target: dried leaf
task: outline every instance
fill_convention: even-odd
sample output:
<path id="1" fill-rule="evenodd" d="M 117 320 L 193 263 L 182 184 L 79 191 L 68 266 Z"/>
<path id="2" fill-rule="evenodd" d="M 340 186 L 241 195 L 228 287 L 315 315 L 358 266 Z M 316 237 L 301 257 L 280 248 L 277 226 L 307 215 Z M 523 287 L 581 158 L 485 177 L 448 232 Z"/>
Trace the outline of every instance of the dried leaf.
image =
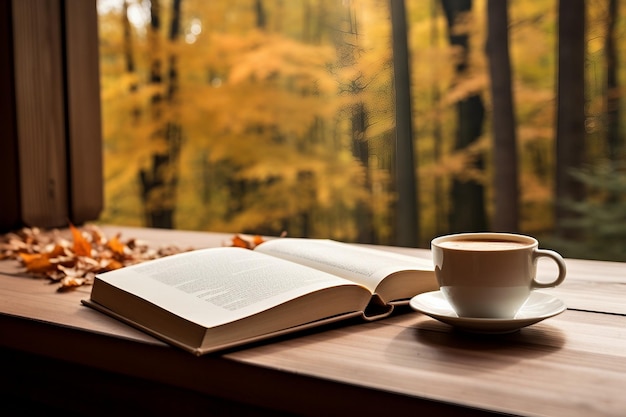
<path id="1" fill-rule="evenodd" d="M 50 258 L 48 254 L 37 254 L 21 253 L 19 255 L 23 263 L 26 268 L 27 272 L 36 273 L 44 273 L 53 270 L 57 267 L 50 262 Z"/>
<path id="2" fill-rule="evenodd" d="M 257 246 L 266 241 L 259 235 L 255 235 L 253 239 L 254 246 Z"/>
<path id="3" fill-rule="evenodd" d="M 121 268 L 124 266 L 121 262 L 118 261 L 113 259 L 114 260 L 111 260 L 105 265 L 103 269 L 106 271 L 109 271 Z"/>
<path id="4" fill-rule="evenodd" d="M 239 247 L 247 249 L 251 249 L 251 242 L 239 235 L 237 235 L 232 238 L 232 246 L 235 247 Z"/>
<path id="5" fill-rule="evenodd" d="M 235 247 L 239 247 L 247 249 L 252 249 L 266 241 L 263 237 L 259 235 L 249 236 L 238 234 L 232 238 L 231 246 Z M 285 232 L 281 233 L 281 237 L 286 236 Z"/>
<path id="6" fill-rule="evenodd" d="M 106 245 L 114 254 L 120 256 L 124 256 L 126 246 L 122 243 L 119 240 L 119 234 L 109 240 Z"/>
<path id="7" fill-rule="evenodd" d="M 73 238 L 74 243 L 73 248 L 74 253 L 78 256 L 91 256 L 91 252 L 92 248 L 90 243 L 86 240 L 81 231 L 76 228 L 75 226 L 70 223 L 69 225 Z"/>
<path id="8" fill-rule="evenodd" d="M 86 284 L 88 280 L 85 278 L 73 277 L 67 276 L 60 280 L 61 285 L 58 291 L 66 291 Z"/>

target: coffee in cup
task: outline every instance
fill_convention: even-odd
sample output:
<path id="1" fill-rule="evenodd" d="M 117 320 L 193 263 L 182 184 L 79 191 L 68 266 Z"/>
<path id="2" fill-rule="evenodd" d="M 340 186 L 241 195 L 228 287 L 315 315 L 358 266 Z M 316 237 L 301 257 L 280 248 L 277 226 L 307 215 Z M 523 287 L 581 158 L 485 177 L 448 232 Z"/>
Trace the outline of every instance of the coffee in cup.
<path id="1" fill-rule="evenodd" d="M 531 291 L 537 288 L 553 287 L 562 283 L 566 274 L 565 260 L 556 252 L 538 248 L 537 240 L 529 236 L 505 233 L 464 233 L 437 237 L 431 241 L 431 247 L 436 276 L 442 293 L 459 317 L 486 318 L 513 318 L 529 297 Z M 536 280 L 537 262 L 542 256 L 556 261 L 559 273 L 554 281 L 545 283 Z"/>

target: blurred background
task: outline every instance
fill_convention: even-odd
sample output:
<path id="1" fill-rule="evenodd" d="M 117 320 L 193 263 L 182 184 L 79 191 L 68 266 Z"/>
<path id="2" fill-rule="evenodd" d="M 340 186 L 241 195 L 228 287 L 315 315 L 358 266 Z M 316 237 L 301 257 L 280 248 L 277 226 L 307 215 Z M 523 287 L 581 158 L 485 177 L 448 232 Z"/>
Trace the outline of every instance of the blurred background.
<path id="1" fill-rule="evenodd" d="M 355 242 L 426 247 L 434 236 L 455 232 L 492 230 L 536 235 L 542 246 L 559 250 L 564 256 L 626 261 L 626 181 L 622 95 L 625 81 L 624 4 L 618 0 L 527 1 L 429 0 L 98 0 L 101 89 L 104 145 L 105 207 L 99 221 L 110 224 L 224 232 L 319 237 Z"/>

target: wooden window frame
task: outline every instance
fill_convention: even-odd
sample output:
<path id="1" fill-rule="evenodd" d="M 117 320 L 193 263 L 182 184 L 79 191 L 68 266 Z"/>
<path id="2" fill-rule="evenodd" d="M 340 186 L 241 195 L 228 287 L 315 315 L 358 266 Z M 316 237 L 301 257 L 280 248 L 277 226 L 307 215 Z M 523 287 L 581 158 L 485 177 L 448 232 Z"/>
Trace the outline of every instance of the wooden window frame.
<path id="1" fill-rule="evenodd" d="M 100 100 L 98 35 L 96 0 L 0 0 L 0 62 L 8 63 L 0 66 L 0 122 L 5 136 L 0 141 L 0 185 L 3 196 L 0 200 L 0 230 L 4 231 L 23 226 L 52 227 L 67 226 L 68 220 L 77 225 L 98 218 L 103 205 L 102 142 Z"/>

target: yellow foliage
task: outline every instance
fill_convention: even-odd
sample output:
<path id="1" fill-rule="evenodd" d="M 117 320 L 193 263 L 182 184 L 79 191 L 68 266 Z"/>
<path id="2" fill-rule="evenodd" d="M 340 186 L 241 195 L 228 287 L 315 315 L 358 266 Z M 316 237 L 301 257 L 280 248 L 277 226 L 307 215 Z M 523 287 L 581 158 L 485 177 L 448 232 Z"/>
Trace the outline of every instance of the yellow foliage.
<path id="1" fill-rule="evenodd" d="M 170 152 L 164 133 L 172 123 L 182 127 L 181 152 L 173 168 L 178 178 L 176 201 L 176 226 L 183 228 L 236 232 L 258 229 L 279 231 L 286 225 L 312 234 L 351 240 L 360 229 L 353 216 L 355 208 L 367 206 L 379 237 L 391 240 L 395 194 L 391 191 L 395 116 L 391 37 L 388 3 L 375 0 L 292 2 L 264 2 L 266 25 L 260 29 L 250 0 L 220 1 L 184 0 L 181 34 L 175 43 L 166 41 L 171 1 L 162 0 L 162 31 L 151 38 L 145 25 L 133 26 L 132 49 L 135 71 L 127 74 L 120 7 L 100 16 L 101 87 L 105 165 L 106 221 L 139 225 L 144 220 L 138 172 L 149 167 L 154 154 Z M 446 213 L 448 201 L 435 201 L 434 192 L 447 193 L 451 179 L 478 181 L 490 188 L 490 165 L 482 172 L 473 165 L 479 154 L 490 157 L 491 131 L 487 122 L 480 141 L 468 149 L 453 151 L 457 125 L 456 103 L 475 93 L 483 97 L 489 119 L 491 102 L 485 49 L 486 1 L 474 1 L 473 12 L 454 29 L 470 33 L 470 63 L 467 75 L 456 78 L 453 63 L 458 51 L 449 46 L 446 21 L 437 2 L 407 2 L 416 160 L 419 183 L 421 220 L 433 233 L 437 215 Z M 510 2 L 510 45 L 525 227 L 550 227 L 528 213 L 535 209 L 544 214 L 552 199 L 550 185 L 554 158 L 556 1 Z M 590 63 L 599 69 L 603 58 L 604 17 L 599 8 L 590 7 L 589 50 L 596 53 Z M 597 122 L 603 113 L 602 77 L 597 78 L 587 106 Z M 170 59 L 177 64 L 177 83 L 173 98 L 168 98 L 168 72 Z M 355 138 L 365 142 L 369 153 L 363 161 L 355 158 Z M 154 62 L 160 61 L 162 83 L 149 83 Z M 362 126 L 356 117 L 362 108 Z"/>

